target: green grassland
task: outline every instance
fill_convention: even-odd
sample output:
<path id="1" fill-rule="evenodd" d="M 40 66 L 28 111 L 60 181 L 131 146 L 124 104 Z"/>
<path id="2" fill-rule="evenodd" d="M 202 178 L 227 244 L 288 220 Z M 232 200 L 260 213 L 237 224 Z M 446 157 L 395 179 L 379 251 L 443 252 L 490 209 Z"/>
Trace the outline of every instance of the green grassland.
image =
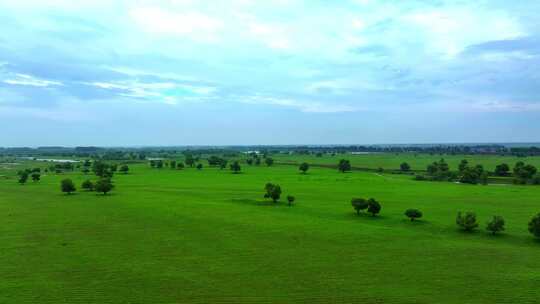
<path id="1" fill-rule="evenodd" d="M 519 157 L 510 155 L 506 156 L 494 155 L 466 155 L 434 154 L 396 153 L 375 153 L 373 154 L 363 154 L 359 155 L 343 154 L 337 154 L 333 156 L 325 153 L 321 158 L 314 155 L 281 155 L 277 154 L 272 156 L 277 162 L 292 163 L 307 162 L 311 164 L 328 165 L 337 165 L 340 159 L 346 159 L 350 160 L 352 166 L 358 168 L 375 169 L 382 168 L 386 170 L 399 170 L 401 163 L 406 162 L 410 165 L 412 170 L 425 170 L 428 165 L 443 158 L 449 165 L 452 170 L 457 170 L 459 164 L 461 160 L 466 159 L 470 165 L 483 165 L 486 170 L 493 171 L 498 164 L 505 163 L 512 167 L 519 161 L 539 167 L 540 167 L 540 156 Z"/>
<path id="2" fill-rule="evenodd" d="M 79 191 L 71 196 L 60 193 L 60 180 L 69 176 L 78 185 L 88 177 L 79 172 L 59 174 L 43 173 L 41 182 L 18 185 L 14 173 L 18 168 L 35 165 L 25 163 L 18 166 L 2 166 L 0 174 L 7 177 L 0 180 L 0 274 L 0 303 L 293 303 L 537 303 L 540 296 L 540 243 L 527 232 L 527 224 L 531 217 L 540 211 L 540 187 L 507 185 L 474 186 L 443 182 L 417 182 L 409 176 L 356 171 L 343 174 L 329 168 L 313 167 L 304 176 L 293 166 L 278 165 L 271 167 L 242 165 L 242 175 L 214 168 L 176 170 L 149 168 L 147 164 L 130 165 L 130 175 L 115 174 L 116 189 L 108 196 Z M 274 156 L 276 160 L 334 164 L 341 158 L 350 158 L 353 166 L 396 169 L 402 161 L 408 161 L 414 169 L 425 166 L 440 156 L 418 156 L 401 154 L 345 157 Z M 374 197 L 382 203 L 381 216 L 356 215 L 350 205 L 351 197 Z M 264 186 L 268 182 L 281 184 L 284 198 L 288 193 L 296 196 L 296 205 L 290 208 L 283 201 L 275 205 L 263 198 Z M 475 211 L 481 223 L 480 229 L 472 234 L 459 231 L 454 223 L 457 211 Z M 484 231 L 485 223 L 493 215 L 504 215 L 507 229 L 502 235 L 493 236 Z M 407 207 L 423 210 L 424 219 L 411 223 L 402 214 Z M 475 156 L 472 161 L 490 168 L 501 162 L 501 158 Z M 538 158 L 508 158 L 503 159 L 512 165 L 519 160 L 539 165 Z M 463 157 L 444 157 L 454 168 Z"/>

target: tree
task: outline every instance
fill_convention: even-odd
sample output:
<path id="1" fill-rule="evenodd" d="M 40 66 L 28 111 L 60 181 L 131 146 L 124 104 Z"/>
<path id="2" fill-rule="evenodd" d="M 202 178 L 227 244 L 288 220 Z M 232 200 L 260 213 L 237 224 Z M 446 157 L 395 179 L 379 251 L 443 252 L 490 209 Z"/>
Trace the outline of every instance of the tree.
<path id="1" fill-rule="evenodd" d="M 309 169 L 309 164 L 305 162 L 301 164 L 300 163 L 299 170 L 303 173 L 301 174 L 306 174 L 306 173 Z"/>
<path id="2" fill-rule="evenodd" d="M 492 220 L 487 223 L 486 230 L 491 231 L 494 236 L 497 232 L 504 231 L 505 227 L 504 229 L 505 222 L 502 216 L 493 216 Z"/>
<path id="3" fill-rule="evenodd" d="M 71 193 L 76 191 L 76 188 L 72 180 L 70 179 L 63 179 L 61 182 L 61 191 L 70 195 Z"/>
<path id="4" fill-rule="evenodd" d="M 291 195 L 289 195 L 287 196 L 288 206 L 292 206 L 293 202 L 294 204 L 295 198 L 295 197 Z"/>
<path id="5" fill-rule="evenodd" d="M 196 167 L 198 170 L 202 170 L 203 166 L 200 162 L 199 165 L 198 163 Z"/>
<path id="6" fill-rule="evenodd" d="M 27 172 L 26 171 L 24 172 L 19 173 L 19 177 L 18 182 L 22 185 L 26 183 L 28 179 L 28 175 L 29 176 Z"/>
<path id="7" fill-rule="evenodd" d="M 176 169 L 177 167 L 176 162 L 175 160 L 171 160 L 169 166 L 170 164 L 170 169 Z"/>
<path id="8" fill-rule="evenodd" d="M 114 188 L 114 186 L 110 178 L 101 178 L 95 183 L 94 188 L 96 192 L 99 192 L 104 194 L 105 195 L 109 192 Z"/>
<path id="9" fill-rule="evenodd" d="M 356 211 L 359 216 L 360 212 L 361 211 L 367 209 L 369 205 L 367 200 L 366 200 L 362 198 L 354 198 L 351 200 L 351 204 L 352 206 Z"/>
<path id="10" fill-rule="evenodd" d="M 94 185 L 91 180 L 86 180 L 81 184 L 81 188 L 87 191 L 93 191 L 94 189 Z"/>
<path id="11" fill-rule="evenodd" d="M 502 163 L 504 164 L 497 165 L 494 172 L 496 176 L 508 176 L 510 169 L 510 168 L 507 163 Z"/>
<path id="12" fill-rule="evenodd" d="M 464 159 L 464 160 L 461 161 L 458 167 L 460 173 L 464 171 L 468 166 L 468 161 Z"/>
<path id="13" fill-rule="evenodd" d="M 418 218 L 420 218 L 424 215 L 423 214 L 420 210 L 416 209 L 407 209 L 404 214 L 408 217 L 409 217 L 411 221 L 413 221 Z"/>
<path id="14" fill-rule="evenodd" d="M 255 160 L 255 165 L 259 166 L 261 163 L 261 161 L 259 157 L 258 156 Z"/>
<path id="15" fill-rule="evenodd" d="M 270 183 L 267 183 L 265 186 L 265 190 L 266 192 L 264 196 L 266 198 L 271 198 L 274 203 L 275 203 L 279 200 L 281 193 L 282 193 L 281 188 L 279 185 Z"/>
<path id="16" fill-rule="evenodd" d="M 128 165 L 125 164 L 120 167 L 120 172 L 124 174 L 128 174 L 129 169 Z"/>
<path id="17" fill-rule="evenodd" d="M 195 160 L 192 155 L 189 154 L 185 156 L 185 164 L 190 167 L 193 167 L 195 163 Z"/>
<path id="18" fill-rule="evenodd" d="M 530 233 L 534 235 L 535 237 L 540 238 L 540 213 L 536 214 L 531 220 L 528 225 L 528 229 Z"/>
<path id="19" fill-rule="evenodd" d="M 478 227 L 478 224 L 476 220 L 476 214 L 473 212 L 466 212 L 464 215 L 462 212 L 458 212 L 456 219 L 456 224 L 461 227 L 464 231 L 470 232 L 474 230 L 474 229 Z"/>
<path id="20" fill-rule="evenodd" d="M 368 206 L 367 210 L 370 214 L 371 212 L 371 216 L 374 216 L 381 212 L 381 204 L 374 199 L 375 198 L 370 198 L 368 201 Z"/>
<path id="21" fill-rule="evenodd" d="M 338 170 L 343 173 L 351 170 L 351 165 L 349 160 L 341 159 L 338 164 Z"/>
<path id="22" fill-rule="evenodd" d="M 521 184 L 525 184 L 529 180 L 535 175 L 537 171 L 536 167 L 535 167 L 531 165 L 525 165 L 523 162 L 519 161 L 521 162 L 517 162 L 513 170 L 515 178 L 515 182 Z"/>
<path id="23" fill-rule="evenodd" d="M 247 164 L 251 166 L 252 164 L 253 166 L 253 159 L 251 158 L 247 158 L 246 161 Z"/>
<path id="24" fill-rule="evenodd" d="M 406 172 L 410 171 L 411 167 L 410 166 L 407 162 L 403 162 L 402 164 L 401 162 L 400 169 L 401 171 Z"/>
<path id="25" fill-rule="evenodd" d="M 265 159 L 265 162 L 267 166 L 272 166 L 274 164 L 274 160 L 273 159 L 268 157 L 268 158 Z"/>
<path id="26" fill-rule="evenodd" d="M 156 168 L 160 169 L 163 168 L 163 161 L 161 160 L 157 160 L 156 163 Z"/>
<path id="27" fill-rule="evenodd" d="M 241 171 L 241 167 L 238 161 L 234 161 L 230 166 L 231 171 L 235 174 L 237 174 Z"/>
<path id="28" fill-rule="evenodd" d="M 32 173 L 31 177 L 34 182 L 36 182 L 40 180 L 40 173 L 36 172 Z"/>
<path id="29" fill-rule="evenodd" d="M 225 169 L 227 167 L 228 161 L 225 159 L 221 159 L 219 165 L 221 170 Z M 238 163 L 238 167 L 240 168 L 240 166 Z M 238 171 L 240 171 L 239 169 Z"/>
<path id="30" fill-rule="evenodd" d="M 184 167 L 185 167 L 183 162 L 179 162 L 177 165 L 177 169 L 180 170 L 184 169 Z"/>
<path id="31" fill-rule="evenodd" d="M 97 176 L 103 178 L 107 177 L 111 177 L 113 176 L 113 172 L 108 164 L 105 163 L 101 161 L 96 161 L 93 163 L 93 167 L 92 170 L 95 174 Z"/>

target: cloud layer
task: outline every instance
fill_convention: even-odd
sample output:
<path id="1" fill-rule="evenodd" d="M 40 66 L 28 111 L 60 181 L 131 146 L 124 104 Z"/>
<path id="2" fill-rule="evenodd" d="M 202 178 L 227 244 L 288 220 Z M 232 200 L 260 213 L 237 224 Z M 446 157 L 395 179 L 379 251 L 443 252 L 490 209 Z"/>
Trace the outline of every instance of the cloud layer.
<path id="1" fill-rule="evenodd" d="M 158 1 L 45 1 L 0 2 L 0 128 L 14 131 L 0 140 L 0 146 L 69 144 L 130 145 L 159 144 L 343 143 L 511 141 L 538 141 L 540 110 L 540 3 L 525 1 L 510 4 L 506 1 L 388 1 L 352 0 L 339 2 L 288 0 L 257 1 L 245 0 L 217 1 L 164 0 Z M 103 128 L 116 130 L 101 134 Z M 13 124 L 25 124 L 17 129 Z"/>

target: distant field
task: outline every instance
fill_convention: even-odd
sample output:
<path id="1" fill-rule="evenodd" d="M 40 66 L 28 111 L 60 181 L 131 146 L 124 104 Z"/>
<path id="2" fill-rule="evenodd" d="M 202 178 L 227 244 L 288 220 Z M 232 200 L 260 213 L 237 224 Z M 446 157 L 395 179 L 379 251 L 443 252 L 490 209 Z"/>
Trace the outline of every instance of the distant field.
<path id="1" fill-rule="evenodd" d="M 108 197 L 85 192 L 65 196 L 59 189 L 60 179 L 70 177 L 79 185 L 87 177 L 79 172 L 58 175 L 44 173 L 41 182 L 18 185 L 14 176 L 17 169 L 28 165 L 8 166 L 0 165 L 0 174 L 8 177 L 0 180 L 0 274 L 0 303 L 248 303 L 252 302 L 281 303 L 297 302 L 318 303 L 537 303 L 540 296 L 540 243 L 527 232 L 527 223 L 532 216 L 540 211 L 540 187 L 505 185 L 472 186 L 443 182 L 417 182 L 406 176 L 355 171 L 343 174 L 331 169 L 312 167 L 306 176 L 299 174 L 296 167 L 281 165 L 268 168 L 242 165 L 243 174 L 233 175 L 230 171 L 210 168 L 177 170 L 149 168 L 146 164 L 130 165 L 131 174 L 114 176 L 117 189 Z M 274 156 L 275 160 L 333 164 L 346 157 L 357 167 L 396 169 L 405 160 L 415 169 L 421 169 L 441 156 L 385 155 L 339 155 L 334 157 Z M 380 217 L 357 216 L 350 205 L 350 198 L 359 197 L 375 197 L 383 204 Z M 283 201 L 276 206 L 262 198 L 265 182 L 280 183 L 285 197 L 288 193 L 297 197 L 297 205 L 289 208 Z M 458 231 L 454 222 L 459 210 L 476 212 L 481 223 L 480 231 L 469 234 Z M 513 164 L 520 159 L 540 167 L 540 158 L 475 156 L 466 158 L 489 169 L 502 162 Z M 491 236 L 484 231 L 485 223 L 492 215 L 502 215 L 506 219 L 507 231 L 499 236 Z M 425 218 L 413 224 L 402 215 L 407 207 L 423 210 Z M 454 169 L 464 156 L 443 156 Z"/>
<path id="2" fill-rule="evenodd" d="M 410 165 L 412 170 L 425 170 L 428 165 L 443 158 L 449 165 L 451 170 L 457 170 L 459 163 L 464 159 L 468 160 L 471 165 L 482 164 L 486 170 L 493 171 L 498 164 L 506 163 L 512 168 L 517 161 L 522 161 L 540 168 L 540 157 L 536 156 L 525 157 L 490 155 L 442 155 L 436 154 L 432 155 L 426 154 L 402 153 L 397 154 L 391 153 L 376 153 L 374 154 L 353 155 L 351 154 L 324 155 L 320 158 L 313 155 L 272 155 L 277 161 L 286 162 L 307 162 L 311 164 L 326 164 L 337 165 L 340 159 L 348 159 L 353 167 L 376 169 L 381 168 L 391 170 L 398 170 L 401 163 L 406 162 Z"/>

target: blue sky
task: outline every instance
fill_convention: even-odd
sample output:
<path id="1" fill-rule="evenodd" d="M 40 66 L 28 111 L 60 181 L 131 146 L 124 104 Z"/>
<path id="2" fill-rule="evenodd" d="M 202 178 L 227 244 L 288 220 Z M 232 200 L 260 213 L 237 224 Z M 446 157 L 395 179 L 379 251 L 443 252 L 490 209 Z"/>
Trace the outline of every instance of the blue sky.
<path id="1" fill-rule="evenodd" d="M 0 146 L 87 145 L 117 146 L 126 145 L 323 144 L 425 143 L 436 142 L 540 142 L 540 1 L 452 1 L 436 0 L 386 1 L 364 0 L 323 1 L 312 0 L 146 1 L 70 1 L 66 0 L 34 1 L 0 1 Z"/>

